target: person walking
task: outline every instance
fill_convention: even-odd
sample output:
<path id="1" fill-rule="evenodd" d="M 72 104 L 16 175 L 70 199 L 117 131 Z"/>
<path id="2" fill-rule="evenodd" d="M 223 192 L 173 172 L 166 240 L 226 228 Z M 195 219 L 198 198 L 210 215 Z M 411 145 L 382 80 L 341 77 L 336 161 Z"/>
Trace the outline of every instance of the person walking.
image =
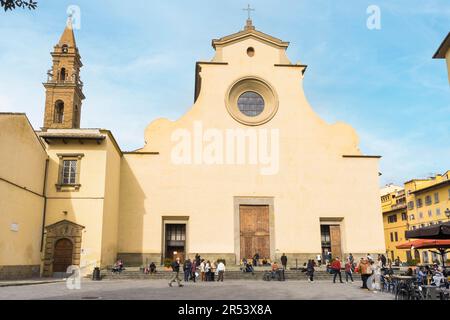
<path id="1" fill-rule="evenodd" d="M 197 261 L 198 260 L 194 259 L 191 266 L 191 278 L 195 284 L 196 281 L 196 277 L 197 265 Z"/>
<path id="2" fill-rule="evenodd" d="M 339 259 L 339 257 L 336 257 L 334 261 L 332 262 L 331 267 L 333 274 L 334 272 L 333 283 L 336 283 L 336 279 L 337 275 L 339 275 L 340 283 L 343 283 L 342 279 L 341 270 L 341 263 Z"/>
<path id="3" fill-rule="evenodd" d="M 283 255 L 281 257 L 281 261 L 282 265 L 285 270 L 287 269 L 287 265 L 288 259 L 285 253 L 283 253 Z"/>
<path id="4" fill-rule="evenodd" d="M 218 264 L 217 268 L 218 276 L 218 280 L 216 281 L 220 282 L 219 281 L 223 282 L 224 281 L 225 265 L 222 260 Z"/>
<path id="5" fill-rule="evenodd" d="M 352 274 L 353 272 L 353 263 L 351 263 L 350 259 L 348 259 L 345 265 L 345 271 L 346 279 L 346 283 L 348 283 L 348 282 L 349 276 L 352 284 L 354 282 Z"/>
<path id="6" fill-rule="evenodd" d="M 180 266 L 180 258 L 176 258 L 176 259 L 171 265 L 173 271 L 173 275 L 169 283 L 169 286 L 172 287 L 172 283 L 176 281 L 177 282 L 179 287 L 183 287 L 183 285 L 181 283 L 181 279 L 179 278 Z"/>
<path id="7" fill-rule="evenodd" d="M 362 287 L 360 288 L 367 289 L 368 289 L 367 285 L 367 281 L 368 279 L 372 274 L 372 270 L 371 265 L 368 259 L 366 258 L 361 258 L 361 259 L 358 265 L 358 271 L 361 275 L 362 283 Z"/>
<path id="8" fill-rule="evenodd" d="M 308 281 L 311 282 L 315 281 L 314 280 L 314 276 L 315 268 L 314 270 L 315 264 L 314 260 L 308 260 L 307 269 L 306 267 L 307 271 Z"/>
<path id="9" fill-rule="evenodd" d="M 184 280 L 185 282 L 189 282 L 189 280 L 191 272 L 192 267 L 192 263 L 190 259 L 186 259 L 183 265 L 184 276 Z"/>

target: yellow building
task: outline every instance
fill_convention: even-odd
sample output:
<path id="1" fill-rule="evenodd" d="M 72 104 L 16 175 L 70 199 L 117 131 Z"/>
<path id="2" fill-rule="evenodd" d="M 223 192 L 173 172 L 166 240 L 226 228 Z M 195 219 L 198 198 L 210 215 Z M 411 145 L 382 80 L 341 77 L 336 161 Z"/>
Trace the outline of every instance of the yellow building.
<path id="1" fill-rule="evenodd" d="M 406 231 L 441 223 L 450 220 L 450 208 L 450 170 L 445 173 L 431 178 L 423 179 L 416 179 L 405 182 L 404 187 L 394 186 L 390 186 L 381 189 L 381 202 L 385 235 L 385 240 L 388 257 L 394 261 L 398 256 L 403 263 L 414 259 L 417 263 L 427 264 L 437 261 L 438 257 L 437 255 L 426 250 L 412 250 L 396 249 L 397 246 L 408 241 L 405 237 Z"/>
<path id="2" fill-rule="evenodd" d="M 256 254 L 276 261 L 285 252 L 291 264 L 304 262 L 320 253 L 331 251 L 334 257 L 343 257 L 351 253 L 356 257 L 386 252 L 379 203 L 379 156 L 364 156 L 358 148 L 359 139 L 354 129 L 345 123 L 328 124 L 318 117 L 306 99 L 302 86 L 307 65 L 291 63 L 286 53 L 289 43 L 258 31 L 249 19 L 243 30 L 213 41 L 214 55 L 211 61 L 197 62 L 195 78 L 195 101 L 189 112 L 175 122 L 163 119 L 152 122 L 145 131 L 145 146 L 133 152 L 122 152 L 110 131 L 101 129 L 80 129 L 81 105 L 84 98 L 80 77 L 81 59 L 72 29 L 67 27 L 52 53 L 53 67 L 45 84 L 46 98 L 43 129 L 37 133 L 45 148 L 37 151 L 42 154 L 42 169 L 48 156 L 48 171 L 43 175 L 38 171 L 27 174 L 46 186 L 37 205 L 24 200 L 24 206 L 33 205 L 32 213 L 42 221 L 33 225 L 42 239 L 26 239 L 22 241 L 43 243 L 43 248 L 33 244 L 29 249 L 36 258 L 40 252 L 42 274 L 48 276 L 64 272 L 69 265 L 80 265 L 87 274 L 96 266 L 107 267 L 120 257 L 128 265 L 140 266 L 150 262 L 160 263 L 175 256 L 190 257 L 197 253 L 208 259 L 224 258 L 231 265 Z M 0 211 L 8 209 L 11 216 L 1 225 L 0 248 L 10 245 L 11 237 L 9 227 L 16 211 L 9 209 L 8 199 L 1 194 Z M 2 154 L 1 159 L 10 168 L 21 163 Z M 25 257 L 21 254 L 14 266 L 27 265 Z M 0 264 L 8 264 L 4 249 L 0 251 Z M 14 128 L 2 127 L 0 133 L 6 130 L 8 136 L 15 136 Z M 10 181 L 25 173 L 16 168 Z M 30 130 L 30 139 L 36 135 Z M 37 258 L 29 264 L 38 264 Z"/>
<path id="3" fill-rule="evenodd" d="M 450 32 L 449 32 L 444 40 L 433 57 L 435 59 L 445 59 L 447 64 L 447 68 L 449 81 L 450 84 Z"/>
<path id="4" fill-rule="evenodd" d="M 406 251 L 397 249 L 396 246 L 406 241 L 405 237 L 405 233 L 408 229 L 408 220 L 406 206 L 406 195 L 403 187 L 395 186 L 390 185 L 381 190 L 381 199 L 383 219 L 387 257 L 393 262 L 397 259 L 404 262 L 407 260 Z"/>
<path id="5" fill-rule="evenodd" d="M 450 170 L 445 173 L 437 175 L 433 177 L 425 179 L 417 179 L 411 180 L 405 183 L 405 187 L 409 225 L 409 230 L 412 230 L 444 222 L 450 219 L 446 216 L 446 212 L 450 207 Z M 406 251 L 407 259 L 414 259 L 423 263 L 431 263 L 437 259 L 436 254 L 431 254 L 426 250 L 414 250 L 414 252 Z"/>

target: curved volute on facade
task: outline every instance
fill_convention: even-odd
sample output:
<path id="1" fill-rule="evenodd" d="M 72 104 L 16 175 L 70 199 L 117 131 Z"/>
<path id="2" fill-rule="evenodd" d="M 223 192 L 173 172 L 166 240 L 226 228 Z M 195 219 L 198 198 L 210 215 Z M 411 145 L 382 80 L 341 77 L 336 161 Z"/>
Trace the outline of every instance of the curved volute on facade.
<path id="1" fill-rule="evenodd" d="M 171 140 L 171 133 L 178 128 L 191 129 L 194 121 L 202 121 L 207 127 L 220 129 L 233 128 L 249 128 L 233 119 L 226 107 L 227 95 L 233 83 L 245 77 L 253 77 L 261 79 L 274 88 L 278 101 L 278 110 L 273 118 L 259 127 L 266 128 L 280 128 L 280 139 L 298 139 L 298 148 L 306 147 L 304 143 L 308 144 L 307 148 L 322 147 L 331 150 L 339 157 L 344 154 L 361 155 L 358 145 L 359 140 L 353 128 L 343 123 L 328 125 L 313 111 L 305 96 L 303 89 L 303 79 L 305 75 L 306 66 L 299 64 L 291 64 L 286 53 L 289 43 L 265 34 L 256 30 L 248 23 L 244 30 L 235 34 L 212 41 L 216 52 L 211 62 L 198 62 L 197 88 L 198 92 L 194 106 L 180 119 L 174 122 L 164 119 L 159 119 L 151 123 L 147 128 L 145 134 L 146 145 L 140 151 L 154 151 L 163 152 L 172 145 Z M 321 145 L 309 146 L 314 141 L 322 141 Z"/>

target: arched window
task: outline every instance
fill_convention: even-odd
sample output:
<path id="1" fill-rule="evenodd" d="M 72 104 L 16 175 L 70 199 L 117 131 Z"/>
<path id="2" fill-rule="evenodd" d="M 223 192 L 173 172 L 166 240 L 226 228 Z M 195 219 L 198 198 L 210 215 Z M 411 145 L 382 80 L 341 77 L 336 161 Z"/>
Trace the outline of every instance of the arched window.
<path id="1" fill-rule="evenodd" d="M 64 44 L 62 47 L 62 52 L 64 53 L 68 53 L 68 45 Z"/>
<path id="2" fill-rule="evenodd" d="M 62 124 L 64 120 L 64 102 L 60 100 L 58 100 L 55 104 L 54 119 L 54 123 L 57 123 Z"/>
<path id="3" fill-rule="evenodd" d="M 61 81 L 65 81 L 66 79 L 66 69 L 64 68 L 62 68 L 60 74 L 60 79 Z"/>

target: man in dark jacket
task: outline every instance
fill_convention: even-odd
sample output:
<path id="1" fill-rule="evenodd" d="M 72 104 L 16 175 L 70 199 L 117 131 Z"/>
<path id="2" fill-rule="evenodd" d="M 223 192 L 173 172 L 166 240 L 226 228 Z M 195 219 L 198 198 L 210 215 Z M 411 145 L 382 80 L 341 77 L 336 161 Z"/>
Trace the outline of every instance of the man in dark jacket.
<path id="1" fill-rule="evenodd" d="M 174 274 L 169 283 L 169 286 L 172 287 L 172 283 L 176 281 L 177 282 L 179 287 L 183 287 L 183 285 L 181 283 L 181 279 L 179 278 L 180 266 L 180 258 L 175 258 L 177 259 L 173 262 L 172 262 L 171 266 Z"/>
<path id="2" fill-rule="evenodd" d="M 190 259 L 186 259 L 183 265 L 184 276 L 184 280 L 185 282 L 189 282 L 189 279 L 191 274 L 192 268 L 192 264 Z"/>
<path id="3" fill-rule="evenodd" d="M 285 254 L 284 252 L 281 258 L 282 265 L 285 270 L 287 269 L 287 265 L 288 259 L 286 255 Z"/>

